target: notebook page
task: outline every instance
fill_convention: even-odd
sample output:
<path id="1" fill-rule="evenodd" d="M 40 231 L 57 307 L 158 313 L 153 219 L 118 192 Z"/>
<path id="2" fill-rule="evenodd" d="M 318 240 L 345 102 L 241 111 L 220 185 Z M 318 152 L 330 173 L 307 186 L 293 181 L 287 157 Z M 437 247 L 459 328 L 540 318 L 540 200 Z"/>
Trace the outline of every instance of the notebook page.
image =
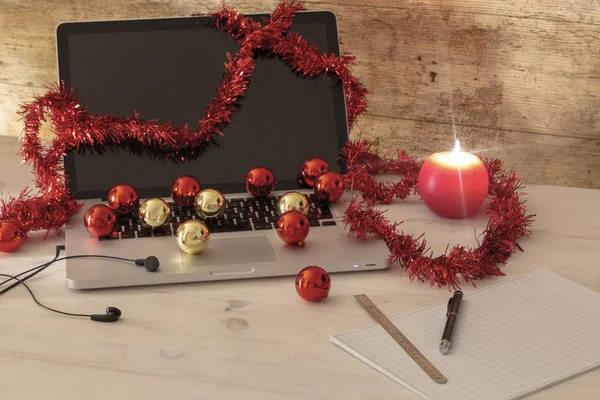
<path id="1" fill-rule="evenodd" d="M 347 334 L 331 336 L 331 341 L 425 399 L 517 399 L 591 369 L 600 365 L 600 294 L 594 292 L 546 270 L 539 270 L 531 274 L 478 291 L 464 297 L 454 334 L 450 354 L 445 356 L 439 352 L 438 346 L 445 323 L 446 302 L 391 320 L 407 337 L 448 379 L 448 384 L 435 384 L 379 325 L 369 326 Z"/>

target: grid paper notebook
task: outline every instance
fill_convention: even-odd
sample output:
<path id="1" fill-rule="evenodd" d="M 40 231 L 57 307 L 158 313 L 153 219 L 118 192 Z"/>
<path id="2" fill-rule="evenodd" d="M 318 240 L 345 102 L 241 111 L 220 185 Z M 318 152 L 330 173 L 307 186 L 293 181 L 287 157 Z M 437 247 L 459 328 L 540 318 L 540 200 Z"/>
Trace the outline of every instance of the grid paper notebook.
<path id="1" fill-rule="evenodd" d="M 446 302 L 391 320 L 404 334 L 448 379 L 447 384 L 438 384 L 432 381 L 391 337 L 377 324 L 346 334 L 330 336 L 332 342 L 424 399 L 457 399 L 468 400 L 518 399 L 592 369 L 600 365 L 600 294 L 547 270 L 541 269 L 527 275 L 464 296 L 453 335 L 450 353 L 443 356 L 438 349 L 446 318 Z"/>

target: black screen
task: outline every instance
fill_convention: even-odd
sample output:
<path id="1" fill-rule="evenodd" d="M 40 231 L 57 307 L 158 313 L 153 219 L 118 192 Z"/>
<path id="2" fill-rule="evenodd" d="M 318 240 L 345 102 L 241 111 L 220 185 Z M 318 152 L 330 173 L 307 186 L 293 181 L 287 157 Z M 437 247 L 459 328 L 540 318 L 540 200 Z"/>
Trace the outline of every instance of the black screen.
<path id="1" fill-rule="evenodd" d="M 133 155 L 123 148 L 100 154 L 73 150 L 67 154 L 65 165 L 70 188 L 78 198 L 105 197 L 108 190 L 117 183 L 128 183 L 134 185 L 142 197 L 155 196 L 168 196 L 173 179 L 182 175 L 191 175 L 198 179 L 203 188 L 213 187 L 227 193 L 244 191 L 243 183 L 246 171 L 258 165 L 271 169 L 279 182 L 278 189 L 294 189 L 301 164 L 306 158 L 319 156 L 335 167 L 340 148 L 347 139 L 347 129 L 343 91 L 338 80 L 332 77 L 305 78 L 295 73 L 279 59 L 258 51 L 256 65 L 247 90 L 223 135 L 198 159 L 177 164 L 146 155 Z M 92 112 L 129 117 L 135 109 L 144 120 L 155 119 L 181 126 L 187 123 L 195 130 L 223 75 L 226 52 L 235 55 L 239 46 L 230 36 L 213 28 L 208 17 L 64 24 L 58 27 L 59 64 L 60 77 Z M 332 13 L 302 13 L 296 16 L 291 30 L 300 34 L 321 51 L 339 53 L 336 23 Z"/>

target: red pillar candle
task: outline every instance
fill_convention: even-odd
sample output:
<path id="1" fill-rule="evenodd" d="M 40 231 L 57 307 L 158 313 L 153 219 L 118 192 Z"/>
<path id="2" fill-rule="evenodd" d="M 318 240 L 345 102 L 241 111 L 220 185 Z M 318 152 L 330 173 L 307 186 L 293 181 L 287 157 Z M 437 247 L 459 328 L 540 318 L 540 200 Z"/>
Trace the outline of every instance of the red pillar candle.
<path id="1" fill-rule="evenodd" d="M 425 161 L 420 171 L 418 181 L 418 188 L 419 194 L 428 208 L 438 215 L 447 218 L 465 218 L 476 214 L 487 196 L 489 184 L 488 171 L 480 158 L 470 153 L 460 151 L 460 144 L 457 140 L 453 151 L 447 152 L 435 153 Z"/>

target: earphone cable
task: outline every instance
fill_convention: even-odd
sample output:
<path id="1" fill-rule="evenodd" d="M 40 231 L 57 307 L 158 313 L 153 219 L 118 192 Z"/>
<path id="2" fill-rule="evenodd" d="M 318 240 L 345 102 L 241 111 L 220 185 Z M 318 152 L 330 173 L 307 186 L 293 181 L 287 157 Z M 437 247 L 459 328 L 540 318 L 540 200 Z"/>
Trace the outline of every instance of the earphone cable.
<path id="1" fill-rule="evenodd" d="M 69 259 L 84 258 L 93 258 L 110 259 L 120 261 L 131 262 L 135 263 L 136 259 L 129 259 L 120 257 L 99 255 L 75 255 L 62 257 L 58 258 L 61 249 L 57 246 L 57 253 L 54 259 L 46 263 L 39 265 L 28 270 L 15 275 L 0 274 L 0 276 L 6 276 L 10 278 L 2 282 L 0 286 L 12 280 L 16 280 L 18 281 L 0 291 L 0 295 L 1 295 L 11 290 L 15 287 L 31 278 L 44 270 L 56 262 Z M 20 280 L 19 277 L 31 271 L 35 271 Z"/>
<path id="2" fill-rule="evenodd" d="M 13 279 L 17 281 L 15 285 L 21 284 L 25 287 L 30 294 L 34 301 L 40 306 L 47 310 L 64 315 L 78 317 L 90 317 L 90 314 L 84 314 L 70 313 L 57 310 L 47 306 L 41 303 L 35 296 L 33 292 L 29 286 L 22 280 L 16 276 L 5 274 L 0 274 L 0 276 L 8 277 L 11 278 L 5 281 L 6 282 Z M 60 259 L 55 259 L 56 261 Z"/>

